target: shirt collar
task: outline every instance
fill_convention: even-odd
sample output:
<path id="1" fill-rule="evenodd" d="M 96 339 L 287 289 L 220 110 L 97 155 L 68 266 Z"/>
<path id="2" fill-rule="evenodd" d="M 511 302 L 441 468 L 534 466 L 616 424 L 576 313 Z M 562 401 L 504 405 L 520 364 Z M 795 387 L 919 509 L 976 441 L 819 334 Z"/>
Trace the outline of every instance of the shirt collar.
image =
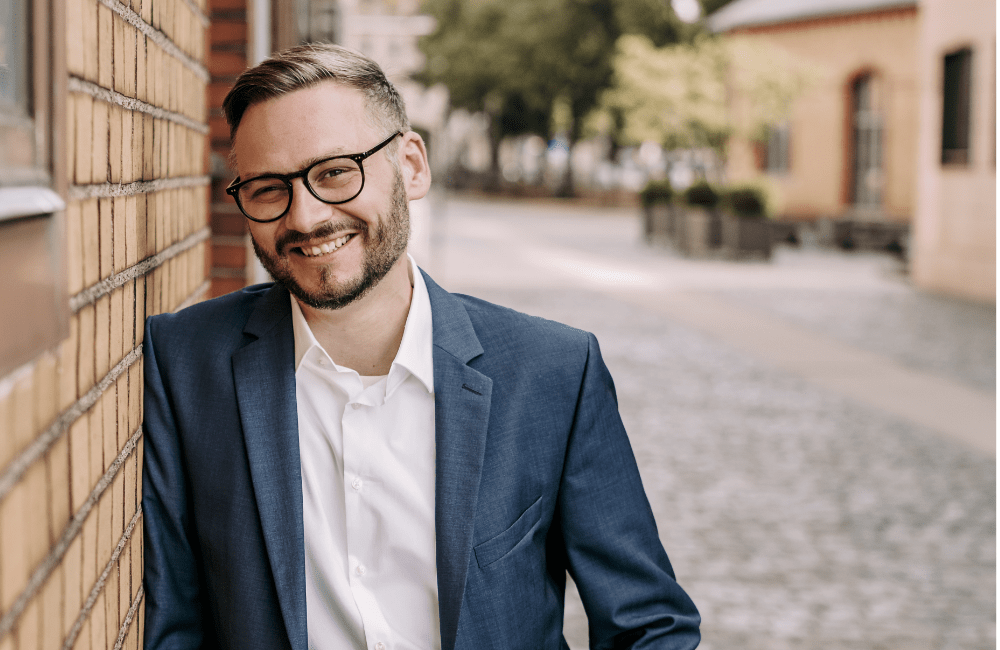
<path id="1" fill-rule="evenodd" d="M 404 379 L 407 371 L 421 382 L 429 393 L 433 393 L 433 354 L 432 319 L 430 301 L 425 282 L 412 256 L 407 255 L 413 290 L 409 309 L 400 346 L 390 369 L 386 393 L 388 397 Z M 326 353 L 313 334 L 295 297 L 290 295 L 295 349 L 295 369 L 298 370 L 307 353 L 314 347 Z M 347 369 L 337 366 L 341 370 Z"/>

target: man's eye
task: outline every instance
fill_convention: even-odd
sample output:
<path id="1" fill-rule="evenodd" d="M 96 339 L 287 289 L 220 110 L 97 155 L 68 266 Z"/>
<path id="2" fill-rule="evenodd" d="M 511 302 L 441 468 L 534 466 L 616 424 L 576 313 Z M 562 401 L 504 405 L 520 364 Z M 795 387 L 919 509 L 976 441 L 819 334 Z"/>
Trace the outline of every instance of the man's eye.
<path id="1" fill-rule="evenodd" d="M 282 184 L 276 183 L 254 187 L 250 194 L 250 200 L 264 202 L 282 199 L 285 195 L 286 191 L 286 187 Z"/>

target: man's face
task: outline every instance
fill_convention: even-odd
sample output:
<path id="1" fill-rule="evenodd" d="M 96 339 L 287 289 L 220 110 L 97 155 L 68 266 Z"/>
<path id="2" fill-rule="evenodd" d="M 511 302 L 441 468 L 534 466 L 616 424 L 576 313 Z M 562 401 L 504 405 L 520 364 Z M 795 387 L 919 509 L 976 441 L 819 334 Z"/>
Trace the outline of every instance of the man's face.
<path id="1" fill-rule="evenodd" d="M 326 205 L 311 195 L 300 178 L 293 180 L 292 202 L 287 215 L 272 223 L 249 222 L 254 249 L 266 270 L 304 303 L 315 308 L 338 309 L 367 294 L 397 263 L 406 249 L 409 233 L 408 195 L 402 177 L 384 149 L 364 161 L 365 185 L 360 195 L 346 204 Z M 234 149 L 241 178 L 246 179 L 268 173 L 292 173 L 320 158 L 367 151 L 390 135 L 379 132 L 367 120 L 363 93 L 331 82 L 324 82 L 247 108 L 236 134 Z"/>

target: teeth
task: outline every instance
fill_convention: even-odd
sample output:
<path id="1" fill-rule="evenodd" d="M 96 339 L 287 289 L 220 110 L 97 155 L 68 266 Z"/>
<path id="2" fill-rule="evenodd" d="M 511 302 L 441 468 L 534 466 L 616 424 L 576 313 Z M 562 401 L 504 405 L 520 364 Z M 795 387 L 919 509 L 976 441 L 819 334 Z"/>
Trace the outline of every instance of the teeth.
<path id="1" fill-rule="evenodd" d="M 314 246 L 310 248 L 301 248 L 303 254 L 307 256 L 316 256 L 334 251 L 338 249 L 346 243 L 350 239 L 350 235 L 346 235 L 331 242 L 326 242 L 318 246 Z"/>

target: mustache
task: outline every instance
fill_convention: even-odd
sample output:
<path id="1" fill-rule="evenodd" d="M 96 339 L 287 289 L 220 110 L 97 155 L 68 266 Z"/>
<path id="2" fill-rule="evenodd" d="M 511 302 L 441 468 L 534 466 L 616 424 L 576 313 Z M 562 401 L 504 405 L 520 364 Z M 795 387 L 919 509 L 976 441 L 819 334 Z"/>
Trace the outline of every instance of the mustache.
<path id="1" fill-rule="evenodd" d="M 321 224 L 308 233 L 292 230 L 287 231 L 275 241 L 275 250 L 278 255 L 285 255 L 289 248 L 318 239 L 325 239 L 347 230 L 357 230 L 366 235 L 368 228 L 366 222 L 356 217 L 349 217 L 336 222 L 328 221 Z"/>

